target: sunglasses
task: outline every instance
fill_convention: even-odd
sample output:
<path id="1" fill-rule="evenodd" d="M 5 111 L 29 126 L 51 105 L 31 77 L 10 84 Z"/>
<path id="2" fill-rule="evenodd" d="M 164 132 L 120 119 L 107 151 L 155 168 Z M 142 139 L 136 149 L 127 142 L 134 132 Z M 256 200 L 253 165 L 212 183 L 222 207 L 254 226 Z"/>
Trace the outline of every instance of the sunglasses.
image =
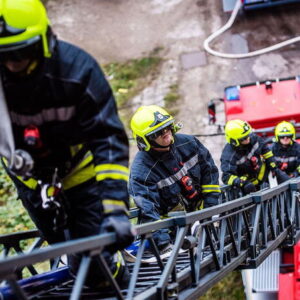
<path id="1" fill-rule="evenodd" d="M 36 58 L 41 55 L 42 51 L 41 44 L 38 42 L 23 48 L 8 51 L 0 52 L 0 63 L 4 63 L 8 61 L 19 62 L 28 59 Z"/>
<path id="2" fill-rule="evenodd" d="M 249 135 L 248 135 L 244 137 L 239 139 L 239 142 L 242 142 L 248 139 L 249 137 Z"/>
<path id="3" fill-rule="evenodd" d="M 293 135 L 287 135 L 283 136 L 279 136 L 279 139 L 283 139 L 288 138 L 286 139 L 291 139 Z"/>
<path id="4" fill-rule="evenodd" d="M 170 126 L 165 127 L 158 131 L 148 136 L 148 137 L 150 140 L 154 140 L 160 136 L 164 134 L 169 130 L 173 131 L 171 130 L 173 130 L 173 125 L 168 125 Z"/>

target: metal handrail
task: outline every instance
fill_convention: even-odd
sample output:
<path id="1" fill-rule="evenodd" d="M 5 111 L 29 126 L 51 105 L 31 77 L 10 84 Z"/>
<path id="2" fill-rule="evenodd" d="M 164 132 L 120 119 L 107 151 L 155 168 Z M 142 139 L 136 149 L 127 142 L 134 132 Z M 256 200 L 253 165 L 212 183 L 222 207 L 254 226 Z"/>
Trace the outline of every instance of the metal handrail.
<path id="1" fill-rule="evenodd" d="M 258 192 L 230 201 L 228 195 L 230 189 L 226 188 L 223 192 L 222 198 L 225 202 L 217 206 L 200 211 L 180 215 L 156 222 L 136 226 L 137 233 L 141 238 L 142 242 L 137 255 L 137 261 L 131 265 L 131 277 L 128 290 L 114 294 L 118 299 L 148 299 L 152 298 L 161 299 L 167 299 L 170 294 L 177 295 L 179 299 L 191 299 L 202 294 L 215 283 L 236 268 L 256 268 L 275 249 L 283 245 L 294 245 L 300 235 L 300 205 L 299 201 L 300 179 L 295 179 L 280 185 L 272 189 Z M 90 258 L 96 254 L 101 256 L 104 247 L 116 242 L 115 234 L 111 233 L 57 244 L 47 248 L 33 250 L 32 252 L 14 257 L 8 257 L 0 263 L 0 279 L 6 279 L 15 293 L 26 299 L 26 294 L 17 280 L 15 272 L 26 266 L 50 259 L 54 259 L 65 254 L 85 253 L 76 282 L 71 291 L 71 299 L 79 299 L 84 283 L 87 268 Z M 174 247 L 170 257 L 166 260 L 160 259 L 159 253 L 152 236 L 153 232 L 163 228 L 168 228 L 177 232 L 174 242 Z M 150 281 L 148 289 L 138 290 L 139 274 L 142 269 L 146 268 L 143 262 L 145 255 L 151 253 L 156 258 L 156 262 L 149 265 L 156 268 L 159 275 Z M 196 235 L 191 232 L 191 227 L 196 221 L 200 224 Z M 144 246 L 147 240 L 151 246 L 147 251 Z M 181 253 L 182 247 L 187 248 L 187 252 Z M 133 216 L 138 217 L 138 212 L 134 212 Z M 113 277 L 108 269 L 109 277 Z M 2 240 L 8 240 L 6 235 Z"/>

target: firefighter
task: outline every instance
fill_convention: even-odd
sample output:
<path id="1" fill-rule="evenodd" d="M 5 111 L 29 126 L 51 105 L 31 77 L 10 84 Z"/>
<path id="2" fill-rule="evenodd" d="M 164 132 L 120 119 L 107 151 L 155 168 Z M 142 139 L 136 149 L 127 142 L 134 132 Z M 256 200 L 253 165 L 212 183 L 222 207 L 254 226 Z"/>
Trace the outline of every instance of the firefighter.
<path id="1" fill-rule="evenodd" d="M 226 123 L 225 130 L 225 135 L 227 143 L 224 148 L 221 155 L 221 160 L 222 180 L 225 184 L 235 186 L 241 188 L 245 195 L 246 194 L 257 191 L 262 183 L 266 182 L 268 174 L 268 171 L 272 171 L 276 176 L 279 183 L 289 179 L 287 175 L 277 168 L 273 154 L 269 147 L 262 138 L 252 132 L 252 128 L 246 121 L 240 120 L 231 120 Z"/>
<path id="2" fill-rule="evenodd" d="M 275 137 L 275 141 L 272 146 L 272 151 L 274 155 L 278 168 L 279 168 L 291 177 L 298 177 L 300 173 L 300 146 L 295 140 L 296 137 L 295 128 L 290 122 L 282 121 L 275 127 L 275 131 L 274 133 Z"/>
<path id="3" fill-rule="evenodd" d="M 141 106 L 135 113 L 131 120 L 131 128 L 139 150 L 131 166 L 129 184 L 129 193 L 141 211 L 141 223 L 159 220 L 163 216 L 180 205 L 188 211 L 193 211 L 198 209 L 205 208 L 218 204 L 220 189 L 218 181 L 218 170 L 209 152 L 194 136 L 176 133 L 179 126 L 174 124 L 174 118 L 164 109 L 155 105 Z M 165 248 L 170 243 L 170 236 L 167 229 L 162 229 L 154 233 L 153 237 L 159 249 Z"/>
<path id="4" fill-rule="evenodd" d="M 128 164 L 128 139 L 118 116 L 114 97 L 102 71 L 94 58 L 76 46 L 57 39 L 52 30 L 43 4 L 38 0 L 7 0 L 1 3 L 0 36 L 0 66 L 3 89 L 11 121 L 15 146 L 31 156 L 35 164 L 30 174 L 20 167 L 9 169 L 10 165 L 6 162 L 6 167 L 17 188 L 19 197 L 42 235 L 50 244 L 61 242 L 68 238 L 73 239 L 86 237 L 109 231 L 116 232 L 118 242 L 105 255 L 113 273 L 121 282 L 126 274 L 126 269 L 120 265 L 120 257 L 112 254 L 133 242 L 133 234 L 128 217 L 128 205 L 129 199 L 127 185 L 129 175 Z M 92 286 L 102 284 L 103 274 L 98 263 L 99 258 L 95 257 L 92 261 L 87 283 Z M 70 257 L 70 271 L 75 274 L 78 267 L 78 256 Z"/>

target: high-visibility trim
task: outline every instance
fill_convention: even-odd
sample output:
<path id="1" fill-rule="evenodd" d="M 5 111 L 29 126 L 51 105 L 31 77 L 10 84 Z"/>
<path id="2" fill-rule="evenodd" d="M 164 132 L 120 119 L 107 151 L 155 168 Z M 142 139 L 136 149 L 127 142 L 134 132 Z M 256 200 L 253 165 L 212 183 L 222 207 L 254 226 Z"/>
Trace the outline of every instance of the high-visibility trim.
<path id="1" fill-rule="evenodd" d="M 64 178 L 63 177 L 62 183 L 65 190 L 69 189 L 75 186 L 85 182 L 91 179 L 96 175 L 95 173 L 94 166 L 92 163 L 93 159 L 93 155 L 89 150 L 85 155 L 80 163 Z"/>
<path id="2" fill-rule="evenodd" d="M 184 163 L 181 169 L 176 173 L 172 175 L 171 176 L 161 180 L 157 183 L 158 188 L 161 189 L 165 187 L 170 186 L 176 182 L 177 181 L 181 180 L 182 177 L 188 174 L 188 170 L 189 170 L 197 164 L 199 160 L 198 155 L 197 153 L 196 155 L 191 158 L 191 159 Z"/>
<path id="3" fill-rule="evenodd" d="M 35 190 L 38 184 L 38 181 L 37 180 L 33 178 L 28 178 L 30 179 L 25 180 L 20 176 L 16 176 L 19 181 L 20 181 L 29 188 Z"/>
<path id="4" fill-rule="evenodd" d="M 202 191 L 200 192 L 204 193 L 219 192 L 221 192 L 220 187 L 219 185 L 202 185 L 201 187 Z"/>
<path id="5" fill-rule="evenodd" d="M 251 183 L 255 184 L 253 185 L 258 185 L 260 183 L 259 180 L 255 179 L 250 181 L 252 182 Z"/>
<path id="6" fill-rule="evenodd" d="M 117 276 L 120 270 L 121 264 L 123 259 L 120 251 L 118 251 L 117 254 L 118 259 L 116 265 L 116 270 L 113 275 L 114 278 Z"/>
<path id="7" fill-rule="evenodd" d="M 120 171 L 125 173 L 129 173 L 129 168 L 122 165 L 116 164 L 100 164 L 95 167 L 95 170 L 98 174 L 98 172 L 107 171 Z"/>
<path id="8" fill-rule="evenodd" d="M 82 149 L 83 145 L 84 144 L 77 144 L 79 145 L 70 146 L 70 150 L 72 158 L 74 156 Z"/>
<path id="9" fill-rule="evenodd" d="M 239 177 L 235 175 L 231 175 L 228 181 L 228 185 L 232 185 L 235 179 Z"/>
<path id="10" fill-rule="evenodd" d="M 274 156 L 276 161 L 284 163 L 287 163 L 295 161 L 298 159 L 296 156 L 286 157 L 286 158 L 275 156 Z"/>
<path id="11" fill-rule="evenodd" d="M 259 147 L 259 143 L 257 141 L 253 146 L 248 154 L 240 158 L 236 163 L 238 165 L 240 165 L 244 163 L 253 156 L 255 152 Z"/>
<path id="12" fill-rule="evenodd" d="M 63 188 L 66 190 L 76 186 L 89 180 L 95 177 L 95 173 L 94 166 L 92 163 L 81 169 L 77 168 L 72 173 L 65 177 L 62 181 Z"/>
<path id="13" fill-rule="evenodd" d="M 245 176 L 241 176 L 240 178 L 242 181 L 246 181 L 248 178 L 248 176 L 244 175 Z"/>
<path id="14" fill-rule="evenodd" d="M 116 210 L 121 210 L 126 212 L 127 214 L 127 208 L 125 203 L 123 202 L 125 201 L 120 200 L 104 199 L 102 202 L 102 203 L 104 210 L 105 213 L 109 213 Z"/>
<path id="15" fill-rule="evenodd" d="M 16 176 L 16 178 L 29 188 L 35 190 L 37 186 L 38 183 L 36 179 L 32 178 L 27 178 L 29 179 L 25 180 L 20 176 Z M 6 158 L 4 157 L 2 157 L 2 160 L 4 164 L 7 168 L 8 165 L 8 162 Z"/>
<path id="16" fill-rule="evenodd" d="M 97 174 L 96 179 L 98 181 L 100 181 L 108 179 L 119 180 L 123 180 L 128 182 L 129 178 L 129 175 L 127 175 L 116 173 L 104 173 L 102 174 Z"/>
<path id="17" fill-rule="evenodd" d="M 10 112 L 10 116 L 13 123 L 18 125 L 21 126 L 27 126 L 31 124 L 40 125 L 46 122 L 59 121 L 67 121 L 71 119 L 75 114 L 75 106 L 70 106 L 68 107 L 53 108 L 45 109 L 41 110 L 41 112 L 34 115 L 27 115 L 19 114 L 15 112 Z"/>
<path id="18" fill-rule="evenodd" d="M 259 181 L 262 181 L 265 175 L 266 169 L 266 163 L 263 163 L 259 171 L 258 178 Z"/>
<path id="19" fill-rule="evenodd" d="M 300 164 L 297 168 L 298 173 L 300 173 Z"/>
<path id="20" fill-rule="evenodd" d="M 202 199 L 200 202 L 200 206 L 198 202 L 198 205 L 196 207 L 197 210 L 202 210 L 204 207 L 204 202 Z"/>
<path id="21" fill-rule="evenodd" d="M 273 156 L 273 153 L 274 152 L 270 151 L 264 154 L 262 154 L 263 158 L 266 159 L 267 159 Z"/>
<path id="22" fill-rule="evenodd" d="M 128 181 L 129 179 L 129 169 L 126 167 L 122 165 L 112 164 L 103 164 L 101 165 L 97 165 L 95 168 L 97 181 L 101 181 L 106 179 L 123 180 Z"/>
<path id="23" fill-rule="evenodd" d="M 276 169 L 276 163 L 274 162 L 272 162 L 268 165 L 270 165 L 270 167 L 274 169 L 275 167 Z"/>

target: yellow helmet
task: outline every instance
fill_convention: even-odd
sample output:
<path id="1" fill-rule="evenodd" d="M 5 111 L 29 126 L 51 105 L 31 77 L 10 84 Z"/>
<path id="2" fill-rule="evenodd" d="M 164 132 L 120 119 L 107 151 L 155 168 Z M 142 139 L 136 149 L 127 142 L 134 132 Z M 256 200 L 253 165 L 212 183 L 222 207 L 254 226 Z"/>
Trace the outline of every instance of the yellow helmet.
<path id="1" fill-rule="evenodd" d="M 172 116 L 164 109 L 156 105 L 150 105 L 148 106 L 141 106 L 134 114 L 131 120 L 130 126 L 133 133 L 133 137 L 136 139 L 137 143 L 139 149 L 145 151 L 149 151 L 151 147 L 149 141 L 149 137 L 155 138 L 158 132 L 167 127 L 170 126 L 173 131 L 174 121 Z"/>
<path id="2" fill-rule="evenodd" d="M 279 141 L 279 137 L 288 136 L 289 136 L 293 139 L 291 140 L 295 140 L 295 130 L 294 125 L 289 122 L 285 121 L 281 121 L 275 128 L 275 138 L 277 142 Z"/>
<path id="3" fill-rule="evenodd" d="M 42 51 L 44 57 L 51 57 L 51 50 L 53 42 L 53 36 L 49 27 L 50 23 L 45 8 L 40 0 L 0 0 L 0 56 L 2 59 L 6 56 L 15 54 L 16 57 L 22 54 L 21 50 L 26 52 L 26 49 L 29 49 L 26 54 L 30 54 L 30 47 L 34 45 L 41 45 Z"/>
<path id="4" fill-rule="evenodd" d="M 225 128 L 225 133 L 226 141 L 234 146 L 238 146 L 240 145 L 240 141 L 247 138 L 250 134 L 252 132 L 252 128 L 248 122 L 240 120 L 236 119 L 238 120 L 231 120 L 226 123 Z"/>

